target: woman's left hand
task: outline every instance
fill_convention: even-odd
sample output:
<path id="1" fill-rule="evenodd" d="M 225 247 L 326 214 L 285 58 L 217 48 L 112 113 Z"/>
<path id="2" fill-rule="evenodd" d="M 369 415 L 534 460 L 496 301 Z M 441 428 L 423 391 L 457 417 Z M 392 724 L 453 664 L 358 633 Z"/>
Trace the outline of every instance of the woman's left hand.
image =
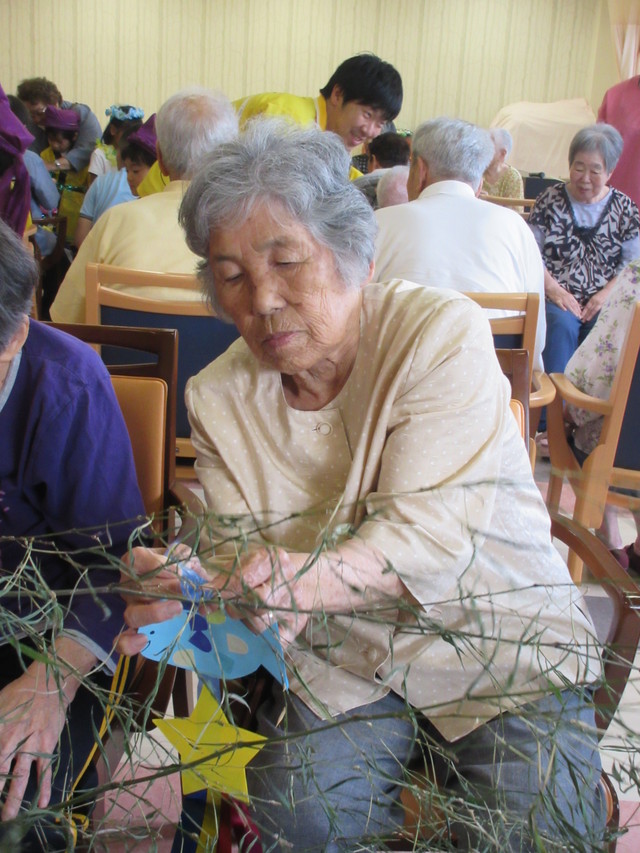
<path id="1" fill-rule="evenodd" d="M 37 804 L 38 808 L 46 808 L 50 800 L 52 781 L 52 766 L 60 735 L 65 722 L 68 702 L 58 689 L 53 678 L 47 679 L 44 666 L 37 665 L 9 684 L 0 692 L 0 777 L 11 780 L 2 809 L 1 819 L 5 821 L 16 817 L 20 809 L 32 767 L 35 763 L 38 780 L 40 784 Z"/>
<path id="2" fill-rule="evenodd" d="M 23 674 L 0 690 L 0 778 L 11 779 L 0 817 L 3 821 L 17 817 L 30 776 L 32 766 L 35 765 L 39 786 L 37 806 L 44 809 L 49 804 L 52 785 L 52 766 L 68 709 L 81 683 L 81 678 L 92 670 L 97 660 L 94 654 L 70 638 L 62 636 L 55 641 L 55 656 L 56 666 L 38 661 L 31 664 Z"/>
<path id="3" fill-rule="evenodd" d="M 583 308 L 582 311 L 581 320 L 583 323 L 587 323 L 595 317 L 601 309 L 606 299 L 607 295 L 604 288 L 595 294 L 594 294 Z"/>
<path id="4" fill-rule="evenodd" d="M 312 612 L 318 584 L 317 562 L 307 568 L 303 568 L 309 559 L 309 555 L 305 553 L 291 553 L 279 548 L 261 548 L 248 557 L 230 579 L 222 595 L 232 593 L 249 604 L 253 601 L 255 609 L 254 614 L 241 613 L 242 617 L 258 632 L 262 632 L 272 621 L 277 621 L 281 639 L 285 645 L 293 641 L 304 629 Z"/>

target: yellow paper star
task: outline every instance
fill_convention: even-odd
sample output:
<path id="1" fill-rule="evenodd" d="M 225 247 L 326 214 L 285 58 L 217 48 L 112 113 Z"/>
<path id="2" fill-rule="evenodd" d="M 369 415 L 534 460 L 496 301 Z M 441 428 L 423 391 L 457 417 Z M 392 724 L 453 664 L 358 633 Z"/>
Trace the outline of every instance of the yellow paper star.
<path id="1" fill-rule="evenodd" d="M 249 802 L 245 767 L 262 747 L 265 738 L 249 731 L 230 725 L 216 700 L 207 688 L 203 686 L 199 699 L 190 717 L 182 719 L 155 719 L 154 723 L 177 749 L 184 764 L 199 761 L 197 765 L 182 772 L 183 794 L 189 794 L 207 787 L 245 802 Z"/>

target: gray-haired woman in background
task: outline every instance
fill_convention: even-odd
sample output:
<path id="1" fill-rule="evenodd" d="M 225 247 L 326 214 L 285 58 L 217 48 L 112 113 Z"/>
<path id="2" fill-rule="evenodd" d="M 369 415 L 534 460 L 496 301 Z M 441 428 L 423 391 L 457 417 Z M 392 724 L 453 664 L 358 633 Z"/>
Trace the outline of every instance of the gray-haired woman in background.
<path id="1" fill-rule="evenodd" d="M 618 274 L 628 262 L 640 256 L 639 224 L 638 209 L 630 198 L 614 188 L 608 187 L 608 181 L 622 151 L 622 138 L 616 129 L 607 124 L 594 124 L 579 131 L 572 140 L 569 151 L 569 181 L 552 186 L 539 196 L 529 218 L 529 224 L 539 245 L 545 267 L 545 281 L 547 336 L 543 359 L 546 373 L 563 372 L 570 357 L 592 328 L 599 311 L 615 284 Z"/>
<path id="2" fill-rule="evenodd" d="M 339 138 L 265 121 L 256 123 L 237 142 L 221 145 L 190 185 L 180 213 L 190 247 L 201 257 L 202 280 L 218 312 L 236 325 L 243 338 L 190 382 L 187 393 L 198 472 L 212 516 L 215 558 L 206 563 L 211 585 L 232 597 L 258 630 L 274 618 L 278 623 L 289 669 L 290 693 L 277 684 L 258 710 L 258 730 L 270 739 L 247 770 L 252 807 L 266 849 L 351 850 L 397 831 L 402 822 L 398 796 L 407 765 L 424 749 L 428 763 L 442 765 L 442 794 L 451 797 L 451 828 L 460 849 L 483 847 L 488 837 L 498 850 L 531 848 L 535 831 L 548 841 L 600 838 L 601 824 L 594 792 L 600 773 L 592 709 L 582 685 L 598 677 L 599 663 L 589 653 L 591 630 L 566 569 L 550 542 L 548 515 L 533 481 L 525 447 L 509 408 L 509 388 L 496 359 L 490 329 L 479 308 L 461 295 L 398 281 L 370 286 L 376 222 L 367 201 L 346 180 L 350 161 Z M 135 599 L 125 611 L 131 630 L 119 640 L 122 651 L 136 653 L 147 643 L 134 629 L 180 613 L 181 602 Z M 138 548 L 134 566 L 141 575 L 163 567 L 166 557 Z M 179 592 L 178 578 L 168 565 L 151 582 Z M 222 515 L 237 525 L 238 538 L 231 542 Z"/>

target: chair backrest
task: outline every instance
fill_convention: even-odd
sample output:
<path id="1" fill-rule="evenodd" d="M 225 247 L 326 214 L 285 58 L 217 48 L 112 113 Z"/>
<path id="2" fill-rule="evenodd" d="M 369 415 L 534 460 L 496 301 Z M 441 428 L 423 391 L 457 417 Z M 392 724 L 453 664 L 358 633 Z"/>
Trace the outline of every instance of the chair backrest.
<path id="1" fill-rule="evenodd" d="M 235 327 L 215 317 L 203 299 L 189 300 L 182 298 L 159 300 L 140 295 L 141 288 L 156 287 L 176 289 L 179 297 L 179 291 L 191 290 L 200 293 L 200 285 L 196 276 L 130 270 L 102 264 L 88 264 L 86 272 L 86 318 L 89 323 L 177 329 L 179 336 L 179 346 L 177 383 L 176 436 L 180 439 L 189 438 L 190 430 L 184 398 L 184 390 L 188 379 L 224 352 L 239 336 Z M 106 363 L 116 363 L 117 355 L 110 351 L 103 353 Z M 117 289 L 113 285 L 137 288 L 135 293 Z"/>
<path id="2" fill-rule="evenodd" d="M 486 195 L 481 197 L 481 199 L 498 205 L 514 209 L 526 220 L 529 216 L 535 202 L 535 198 L 512 198 Z"/>
<path id="3" fill-rule="evenodd" d="M 111 380 L 126 423 L 133 451 L 138 482 L 147 515 L 157 515 L 164 510 L 165 489 L 164 484 L 164 451 L 166 439 L 166 415 L 168 391 L 166 383 L 161 379 L 145 376 L 122 376 L 114 375 Z"/>
<path id="4" fill-rule="evenodd" d="M 157 513 L 167 508 L 175 475 L 175 423 L 177 364 L 177 333 L 170 329 L 125 328 L 79 324 L 56 324 L 51 325 L 94 346 L 107 346 L 136 352 L 145 358 L 144 363 L 107 366 L 127 425 L 133 448 L 137 474 L 147 513 Z"/>
<path id="5" fill-rule="evenodd" d="M 497 348 L 521 348 L 526 349 L 529 355 L 529 365 L 533 364 L 538 314 L 540 307 L 540 298 L 538 293 L 501 293 L 468 292 L 464 294 L 484 309 L 513 312 L 508 316 L 490 317 L 489 321 Z M 530 385 L 533 372 L 530 367 Z"/>
<path id="6" fill-rule="evenodd" d="M 526 441 L 529 434 L 529 390 L 530 386 L 529 355 L 526 349 L 512 349 L 496 348 L 496 355 L 504 375 L 509 379 L 511 386 L 511 398 L 521 404 L 524 429 L 523 437 Z"/>

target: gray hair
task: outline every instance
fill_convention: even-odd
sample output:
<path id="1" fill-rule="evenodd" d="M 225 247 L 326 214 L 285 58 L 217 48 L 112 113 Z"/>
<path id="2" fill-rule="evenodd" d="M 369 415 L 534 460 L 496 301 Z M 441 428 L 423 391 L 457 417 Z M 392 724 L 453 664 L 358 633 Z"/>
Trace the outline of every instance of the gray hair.
<path id="1" fill-rule="evenodd" d="M 202 260 L 199 265 L 200 277 L 214 309 L 218 312 L 213 279 L 208 259 L 210 236 L 215 229 L 238 227 L 245 221 L 256 205 L 265 202 L 278 205 L 290 216 L 307 229 L 312 238 L 332 252 L 338 273 L 348 286 L 358 286 L 367 277 L 374 254 L 374 244 L 377 228 L 373 211 L 363 195 L 348 180 L 350 157 L 339 137 L 312 127 L 303 129 L 280 119 L 259 118 L 250 122 L 241 137 L 217 147 L 194 177 L 181 205 L 179 219 L 186 233 L 187 244 Z"/>
<path id="2" fill-rule="evenodd" d="M 500 127 L 493 127 L 488 131 L 494 144 L 495 149 L 504 149 L 506 152 L 506 157 L 508 157 L 513 147 L 513 139 L 511 133 L 506 128 Z"/>
<path id="3" fill-rule="evenodd" d="M 160 108 L 157 114 L 155 127 L 158 144 L 165 166 L 182 179 L 190 179 L 205 156 L 217 145 L 232 139 L 238 134 L 238 121 L 237 116 L 228 98 L 222 93 L 198 87 L 194 87 L 180 91 L 170 97 Z"/>
<path id="4" fill-rule="evenodd" d="M 397 165 L 385 171 L 378 182 L 376 192 L 379 207 L 382 208 L 408 202 L 408 192 L 407 187 L 408 177 L 410 169 L 409 166 Z"/>
<path id="5" fill-rule="evenodd" d="M 569 150 L 569 165 L 571 166 L 580 152 L 597 152 L 602 157 L 607 173 L 611 173 L 615 169 L 623 149 L 623 140 L 620 134 L 613 126 L 603 123 L 597 123 L 588 126 L 578 131 L 572 140 Z"/>
<path id="6" fill-rule="evenodd" d="M 21 240 L 5 222 L 0 219 L 0 353 L 4 352 L 23 320 L 25 315 L 29 315 L 31 309 L 33 293 L 37 282 L 39 273 L 37 264 L 32 254 L 26 249 Z"/>
<path id="7" fill-rule="evenodd" d="M 413 156 L 422 158 L 428 166 L 431 181 L 445 180 L 449 179 L 462 181 L 471 185 L 475 191 L 479 186 L 486 169 L 494 157 L 495 151 L 493 143 L 487 131 L 463 120 L 444 117 L 440 117 L 421 124 L 414 133 L 412 146 Z"/>

